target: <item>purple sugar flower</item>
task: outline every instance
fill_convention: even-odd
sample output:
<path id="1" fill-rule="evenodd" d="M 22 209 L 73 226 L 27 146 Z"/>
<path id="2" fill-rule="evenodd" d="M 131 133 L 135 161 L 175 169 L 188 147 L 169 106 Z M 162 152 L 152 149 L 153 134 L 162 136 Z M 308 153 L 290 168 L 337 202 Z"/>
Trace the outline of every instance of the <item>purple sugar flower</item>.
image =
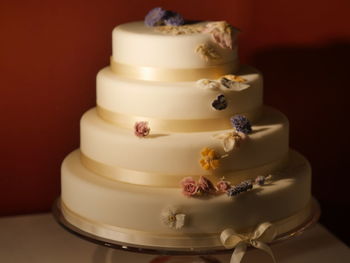
<path id="1" fill-rule="evenodd" d="M 150 27 L 162 25 L 164 22 L 164 18 L 166 17 L 167 13 L 167 11 L 160 7 L 156 7 L 149 11 L 144 20 L 145 25 Z"/>
<path id="2" fill-rule="evenodd" d="M 179 26 L 184 24 L 185 22 L 183 17 L 178 13 L 171 11 L 167 11 L 167 14 L 164 20 L 165 25 L 174 26 Z"/>
<path id="3" fill-rule="evenodd" d="M 245 134 L 250 134 L 252 131 L 251 125 L 249 121 L 245 116 L 241 115 L 238 115 L 231 117 L 231 121 L 232 125 L 236 130 L 237 132 L 241 132 Z"/>
<path id="4" fill-rule="evenodd" d="M 217 110 L 223 110 L 227 108 L 227 102 L 225 96 L 222 94 L 218 96 L 217 99 L 215 99 L 212 103 L 212 107 Z"/>

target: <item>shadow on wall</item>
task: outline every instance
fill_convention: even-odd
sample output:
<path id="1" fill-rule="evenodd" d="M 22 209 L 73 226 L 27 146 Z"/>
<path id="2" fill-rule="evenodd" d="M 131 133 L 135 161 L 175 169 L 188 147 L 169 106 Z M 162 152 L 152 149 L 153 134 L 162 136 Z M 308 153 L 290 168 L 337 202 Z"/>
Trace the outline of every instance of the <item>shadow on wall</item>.
<path id="1" fill-rule="evenodd" d="M 313 194 L 320 202 L 322 210 L 321 222 L 342 239 L 349 244 L 349 218 L 345 215 L 350 203 L 348 188 L 350 184 L 348 164 L 350 160 L 349 108 L 350 100 L 350 73 L 349 69 L 350 53 L 350 41 L 335 41 L 327 46 L 285 47 L 274 47 L 257 51 L 249 62 L 263 72 L 264 78 L 264 103 L 277 108 L 287 115 L 290 121 L 290 146 L 301 152 L 310 160 L 313 170 L 313 177 L 312 188 Z"/>

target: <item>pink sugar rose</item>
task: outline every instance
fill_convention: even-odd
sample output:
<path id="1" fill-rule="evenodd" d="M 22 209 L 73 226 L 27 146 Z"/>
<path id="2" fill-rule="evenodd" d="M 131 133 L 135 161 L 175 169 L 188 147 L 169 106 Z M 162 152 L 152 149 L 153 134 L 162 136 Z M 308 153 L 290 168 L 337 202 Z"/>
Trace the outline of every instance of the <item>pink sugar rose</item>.
<path id="1" fill-rule="evenodd" d="M 228 191 L 231 187 L 231 186 L 230 182 L 222 180 L 218 181 L 220 182 L 217 182 L 216 186 L 219 192 L 224 193 Z"/>
<path id="2" fill-rule="evenodd" d="M 138 122 L 136 122 L 134 128 L 134 132 L 136 136 L 140 137 L 144 137 L 148 135 L 150 131 L 150 129 L 148 125 L 148 122 L 142 121 Z"/>
<path id="3" fill-rule="evenodd" d="M 197 183 L 193 179 L 192 177 L 185 177 L 180 183 L 182 187 L 182 191 L 184 195 L 190 197 L 190 196 L 194 196 L 197 193 L 198 189 Z"/>
<path id="4" fill-rule="evenodd" d="M 201 176 L 198 181 L 198 187 L 200 192 L 203 193 L 207 194 L 211 193 L 216 192 L 216 189 L 210 180 L 203 176 Z"/>

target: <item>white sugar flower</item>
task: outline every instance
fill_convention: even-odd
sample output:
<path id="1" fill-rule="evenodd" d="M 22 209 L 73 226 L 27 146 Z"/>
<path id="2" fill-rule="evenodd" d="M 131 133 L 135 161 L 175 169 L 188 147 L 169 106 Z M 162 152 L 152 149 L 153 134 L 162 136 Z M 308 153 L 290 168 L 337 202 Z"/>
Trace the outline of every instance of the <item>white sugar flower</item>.
<path id="1" fill-rule="evenodd" d="M 235 132 L 230 132 L 213 135 L 214 138 L 221 140 L 223 148 L 225 152 L 229 152 L 233 150 L 236 147 L 238 147 L 241 141 L 246 139 L 247 136 L 243 133 L 241 132 L 237 132 L 233 131 Z"/>
<path id="2" fill-rule="evenodd" d="M 174 207 L 168 207 L 164 209 L 161 214 L 161 219 L 164 225 L 168 226 L 170 228 L 180 229 L 184 226 L 185 222 L 185 219 L 186 215 L 178 212 L 178 209 Z"/>
<path id="3" fill-rule="evenodd" d="M 201 88 L 213 90 L 219 90 L 221 85 L 218 81 L 207 79 L 201 79 L 196 82 L 196 85 Z"/>
<path id="4" fill-rule="evenodd" d="M 245 83 L 242 82 L 244 81 L 234 80 L 233 78 L 229 78 L 226 76 L 224 76 L 220 81 L 221 85 L 220 86 L 221 90 L 232 91 L 241 91 L 249 87 L 250 87 L 250 85 Z"/>

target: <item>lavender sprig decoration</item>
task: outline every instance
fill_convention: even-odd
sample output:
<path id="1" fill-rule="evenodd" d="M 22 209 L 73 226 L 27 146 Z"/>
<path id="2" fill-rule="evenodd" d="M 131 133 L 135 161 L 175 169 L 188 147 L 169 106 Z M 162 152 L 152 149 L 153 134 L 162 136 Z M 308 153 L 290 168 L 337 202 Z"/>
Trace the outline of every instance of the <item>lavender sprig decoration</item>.
<path id="1" fill-rule="evenodd" d="M 231 121 L 232 125 L 236 130 L 237 132 L 241 132 L 245 134 L 250 134 L 252 131 L 251 125 L 249 121 L 245 116 L 241 115 L 236 115 L 232 117 L 231 116 Z"/>
<path id="2" fill-rule="evenodd" d="M 239 194 L 247 191 L 253 188 L 253 184 L 251 180 L 247 180 L 247 181 L 242 182 L 235 186 L 233 186 L 227 191 L 227 195 L 231 197 L 235 196 Z"/>

